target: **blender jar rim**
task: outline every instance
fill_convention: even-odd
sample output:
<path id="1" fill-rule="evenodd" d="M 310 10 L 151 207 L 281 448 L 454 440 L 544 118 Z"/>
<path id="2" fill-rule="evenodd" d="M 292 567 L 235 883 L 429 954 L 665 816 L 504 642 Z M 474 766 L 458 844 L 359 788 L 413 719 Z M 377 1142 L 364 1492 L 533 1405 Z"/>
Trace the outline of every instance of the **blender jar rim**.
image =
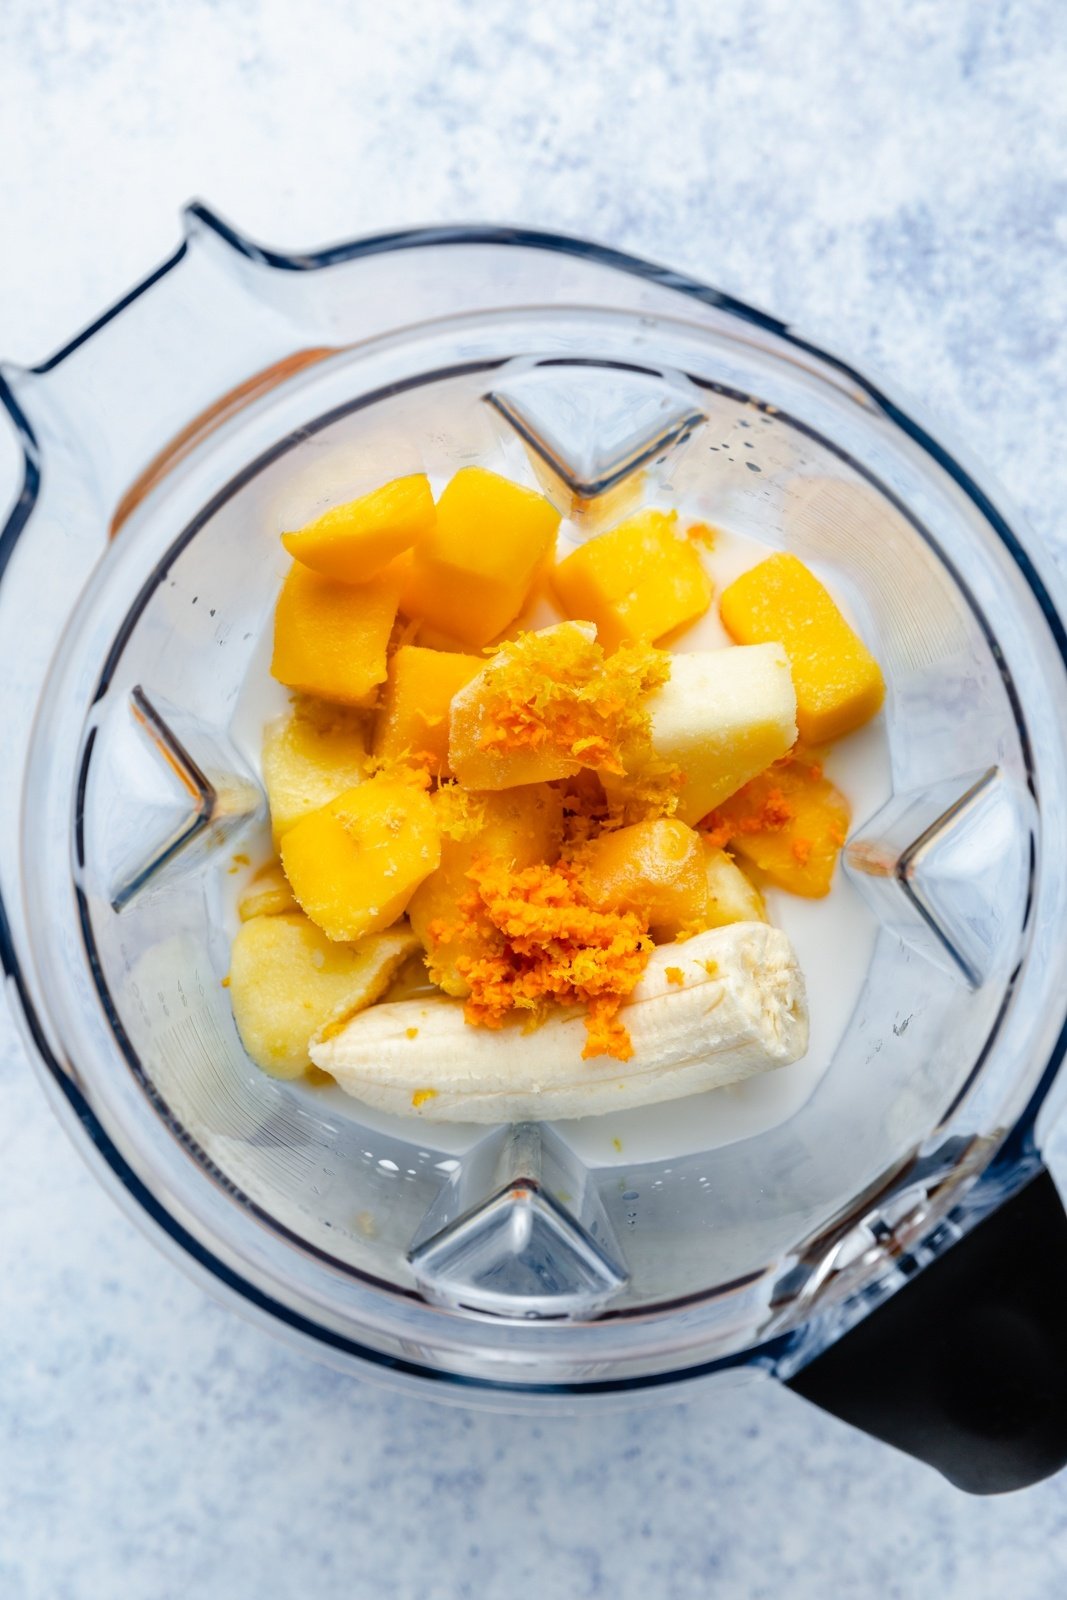
<path id="1" fill-rule="evenodd" d="M 954 481 L 1001 540 L 1037 602 L 1063 660 L 1067 664 L 1067 640 L 1062 617 L 1034 559 L 985 492 L 957 460 L 902 409 L 848 365 L 791 332 L 784 324 L 690 278 L 585 241 L 533 230 L 486 227 L 427 228 L 377 236 L 311 254 L 283 255 L 254 246 L 200 205 L 189 207 L 189 219 L 221 236 L 231 248 L 251 261 L 287 272 L 315 271 L 368 255 L 440 245 L 516 246 L 578 255 L 604 266 L 635 275 L 750 323 L 790 345 L 832 373 L 836 382 L 855 387 Z M 471 1377 L 383 1355 L 305 1319 L 271 1299 L 211 1253 L 155 1197 L 110 1140 L 81 1089 L 54 1056 L 24 983 L 12 936 L 0 898 L 0 955 L 23 1000 L 22 1008 L 36 1048 L 85 1131 L 138 1205 L 218 1280 L 255 1305 L 315 1339 L 391 1367 L 479 1388 L 495 1386 L 492 1379 Z M 1033 1122 L 1067 1048 L 1067 1028 L 1063 1029 L 1027 1105 L 981 1182 L 985 1197 L 980 1207 L 971 1203 L 971 1221 L 1025 1180 L 1036 1160 L 1031 1147 Z M 699 1372 L 752 1363 L 777 1367 L 798 1344 L 795 1332 L 682 1371 L 564 1385 L 500 1383 L 509 1394 L 526 1387 L 537 1393 L 630 1389 L 690 1378 Z M 24 442 L 25 480 L 22 492 L 0 537 L 0 576 L 31 516 L 39 482 L 38 449 L 32 425 L 19 403 L 17 391 L 0 372 L 0 394 Z M 30 371 L 39 377 L 49 373 L 175 267 L 190 247 L 187 239 L 161 267 L 53 356 Z"/>

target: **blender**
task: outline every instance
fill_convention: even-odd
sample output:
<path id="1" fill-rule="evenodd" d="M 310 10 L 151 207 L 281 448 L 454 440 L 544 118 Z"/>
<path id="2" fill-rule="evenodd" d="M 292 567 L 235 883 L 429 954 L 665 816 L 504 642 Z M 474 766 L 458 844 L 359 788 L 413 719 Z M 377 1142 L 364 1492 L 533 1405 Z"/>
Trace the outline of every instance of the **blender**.
<path id="1" fill-rule="evenodd" d="M 23 483 L 0 538 L 0 629 L 9 662 L 0 716 L 8 769 L 0 794 L 0 955 L 31 1058 L 73 1139 L 133 1216 L 207 1286 L 294 1343 L 337 1366 L 500 1408 L 651 1400 L 686 1383 L 773 1378 L 982 1493 L 1031 1483 L 1067 1462 L 1067 1223 L 1039 1151 L 1060 1096 L 1067 1013 L 1067 880 L 1059 855 L 1067 790 L 1067 636 L 1050 564 L 965 464 L 883 391 L 770 316 L 675 272 L 575 238 L 499 227 L 427 228 L 294 255 L 258 247 L 200 204 L 191 206 L 174 255 L 64 348 L 35 369 L 2 368 L 0 394 L 23 451 Z M 837 1035 L 795 1085 L 629 1114 L 625 1133 L 568 1123 L 459 1130 L 379 1116 L 334 1092 L 266 1077 L 244 1055 L 221 980 L 228 968 L 229 863 L 264 824 L 257 761 L 267 637 L 284 564 L 276 533 L 346 492 L 415 471 L 440 480 L 473 461 L 543 488 L 579 540 L 616 520 L 629 497 L 648 494 L 696 508 L 710 522 L 812 561 L 841 588 L 885 671 L 884 784 L 858 805 L 842 865 L 863 934 L 839 970 Z"/>

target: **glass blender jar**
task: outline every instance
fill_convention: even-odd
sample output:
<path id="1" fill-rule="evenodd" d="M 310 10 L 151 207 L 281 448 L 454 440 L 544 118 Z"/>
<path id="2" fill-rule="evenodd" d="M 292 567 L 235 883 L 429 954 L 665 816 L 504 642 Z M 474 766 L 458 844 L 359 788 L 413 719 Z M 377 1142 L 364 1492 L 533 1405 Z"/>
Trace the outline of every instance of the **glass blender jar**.
<path id="1" fill-rule="evenodd" d="M 1067 635 L 1049 566 L 950 451 L 872 383 L 763 313 L 676 273 L 576 239 L 493 227 L 415 230 L 294 256 L 263 249 L 196 204 L 172 258 L 56 355 L 33 370 L 3 368 L 0 393 L 24 451 L 24 483 L 0 538 L 0 627 L 9 667 L 0 713 L 8 771 L 0 796 L 0 954 L 34 1061 L 70 1133 L 135 1217 L 213 1290 L 331 1363 L 506 1407 L 644 1396 L 694 1380 L 772 1376 L 981 1492 L 1029 1483 L 1067 1461 L 1067 1222 L 1038 1154 L 1067 1040 L 1067 877 L 1057 856 L 1067 793 Z M 254 694 L 284 561 L 276 535 L 349 487 L 419 470 L 442 476 L 473 460 L 541 486 L 571 518 L 575 539 L 606 524 L 637 484 L 818 564 L 848 596 L 887 675 L 888 792 L 854 822 L 843 865 L 872 930 L 836 1048 L 787 1106 L 748 1102 L 745 1116 L 646 1117 L 619 1151 L 595 1130 L 533 1124 L 465 1132 L 377 1117 L 351 1100 L 265 1077 L 244 1055 L 220 979 L 228 967 L 227 862 L 263 822 Z"/>

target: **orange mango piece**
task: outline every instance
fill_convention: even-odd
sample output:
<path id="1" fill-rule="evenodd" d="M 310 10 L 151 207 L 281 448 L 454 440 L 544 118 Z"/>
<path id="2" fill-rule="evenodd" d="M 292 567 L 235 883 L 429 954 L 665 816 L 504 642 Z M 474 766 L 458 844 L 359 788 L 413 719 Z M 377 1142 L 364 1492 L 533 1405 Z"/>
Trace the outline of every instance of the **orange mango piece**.
<path id="1" fill-rule="evenodd" d="M 609 651 L 626 642 L 653 642 L 695 620 L 707 610 L 712 596 L 712 583 L 693 544 L 676 533 L 677 514 L 647 509 L 581 546 L 559 564 L 552 575 L 553 586 L 567 617 L 595 622 L 600 644 Z"/>
<path id="2" fill-rule="evenodd" d="M 435 511 L 428 479 L 423 473 L 392 480 L 373 492 L 330 509 L 297 532 L 282 533 L 282 544 L 297 561 L 321 575 L 348 583 L 363 583 L 376 574 L 382 567 L 411 546 L 433 526 Z"/>
<path id="3" fill-rule="evenodd" d="M 412 928 L 424 946 L 430 978 L 450 995 L 464 997 L 470 993 L 470 985 L 457 969 L 457 959 L 480 954 L 491 932 L 459 911 L 459 902 L 474 891 L 469 872 L 479 860 L 502 864 L 515 871 L 557 859 L 562 835 L 563 805 L 561 793 L 541 783 L 497 792 L 469 795 L 470 814 L 464 825 L 449 824 L 452 833 L 443 832 L 440 865 L 416 890 L 407 908 Z M 447 792 L 437 798 L 441 810 L 453 803 Z"/>
<path id="4" fill-rule="evenodd" d="M 272 675 L 285 685 L 336 702 L 357 705 L 387 676 L 387 647 L 396 614 L 399 595 L 397 583 L 383 576 L 358 585 L 339 583 L 295 562 L 285 581 L 275 611 Z"/>
<path id="5" fill-rule="evenodd" d="M 530 590 L 555 541 L 561 516 L 542 495 L 477 466 L 458 470 L 438 500 L 434 525 L 419 540 L 408 568 L 401 601 L 402 611 L 469 649 L 481 647 L 500 634 L 521 611 Z"/>
<path id="6" fill-rule="evenodd" d="M 640 822 L 599 836 L 580 852 L 581 885 L 595 904 L 609 910 L 635 911 L 647 919 L 651 933 L 658 942 L 674 939 L 685 929 L 703 928 L 707 922 L 708 888 L 703 840 L 696 831 L 680 821 L 662 818 Z"/>
<path id="7" fill-rule="evenodd" d="M 390 662 L 387 681 L 374 739 L 374 754 L 389 760 L 428 757 L 427 768 L 434 776 L 449 776 L 448 751 L 451 700 L 486 665 L 482 656 L 454 654 L 407 644 L 396 650 Z"/>
<path id="8" fill-rule="evenodd" d="M 295 898 L 307 916 L 333 940 L 351 942 L 388 928 L 402 914 L 416 888 L 439 864 L 442 845 L 431 799 L 419 788 L 377 776 L 349 790 L 296 824 L 281 840 L 281 861 Z"/>
<path id="9" fill-rule="evenodd" d="M 740 576 L 724 590 L 719 604 L 723 623 L 734 640 L 741 644 L 781 642 L 788 656 L 797 697 L 797 722 L 801 738 L 811 744 L 825 743 L 849 733 L 871 719 L 883 704 L 885 685 L 878 663 L 845 619 L 821 582 L 793 554 L 778 553 Z"/>
<path id="10" fill-rule="evenodd" d="M 850 810 L 847 800 L 823 774 L 817 755 L 800 747 L 776 763 L 722 804 L 712 815 L 709 838 L 717 844 L 726 846 L 758 870 L 767 882 L 804 898 L 823 898 L 829 891 L 836 863 L 850 823 Z"/>

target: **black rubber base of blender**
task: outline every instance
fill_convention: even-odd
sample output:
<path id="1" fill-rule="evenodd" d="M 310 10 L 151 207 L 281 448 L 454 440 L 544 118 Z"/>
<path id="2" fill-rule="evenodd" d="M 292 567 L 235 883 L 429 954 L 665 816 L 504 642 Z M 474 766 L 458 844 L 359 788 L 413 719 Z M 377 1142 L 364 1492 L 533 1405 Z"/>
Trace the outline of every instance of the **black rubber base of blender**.
<path id="1" fill-rule="evenodd" d="M 832 1414 L 936 1468 L 955 1485 L 971 1494 L 995 1494 L 1026 1487 L 1067 1466 L 1067 1217 L 1052 1178 L 1044 1170 L 1020 1192 L 788 1383 L 790 1389 Z"/>

